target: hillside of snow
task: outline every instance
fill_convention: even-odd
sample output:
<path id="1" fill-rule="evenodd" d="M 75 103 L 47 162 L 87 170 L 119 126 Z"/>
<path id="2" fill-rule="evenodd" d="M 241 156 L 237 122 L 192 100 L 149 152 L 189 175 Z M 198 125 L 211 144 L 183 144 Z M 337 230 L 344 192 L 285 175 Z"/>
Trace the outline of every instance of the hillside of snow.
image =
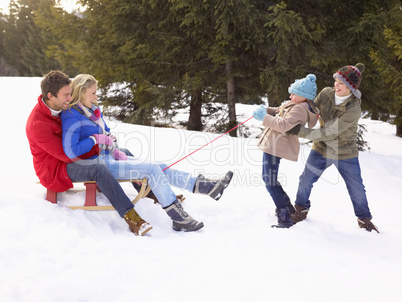
<path id="1" fill-rule="evenodd" d="M 289 229 L 270 228 L 276 221 L 274 204 L 264 186 L 261 177 L 261 165 L 262 153 L 256 148 L 256 138 L 234 138 L 224 136 L 177 164 L 173 168 L 211 177 L 222 177 L 229 169 L 235 173 L 232 182 L 219 201 L 173 188 L 175 192 L 185 194 L 184 208 L 196 219 L 204 222 L 205 227 L 194 234 L 172 231 L 170 219 L 161 208 L 148 199 L 141 200 L 135 208 L 154 228 L 144 237 L 135 237 L 115 211 L 97 212 L 67 209 L 62 205 L 80 205 L 84 203 L 84 189 L 78 185 L 74 190 L 59 194 L 59 206 L 45 201 L 45 190 L 37 181 L 25 132 L 25 123 L 40 94 L 40 78 L 0 77 L 1 122 L 0 219 L 0 301 L 14 302 L 129 301 L 172 301 L 176 302 L 237 301 L 394 301 L 399 295 L 399 287 L 402 281 L 402 230 L 399 218 L 402 207 L 402 139 L 395 136 L 395 127 L 387 123 L 362 119 L 368 130 L 365 137 L 371 148 L 370 152 L 361 152 L 359 158 L 373 220 L 380 230 L 380 235 L 359 229 L 345 185 L 335 167 L 330 167 L 315 185 L 311 197 L 312 206 L 307 219 Z M 173 129 L 148 127 L 109 121 L 108 125 L 117 136 L 121 147 L 129 148 L 136 156 L 144 159 L 173 163 L 220 135 Z M 281 160 L 280 179 L 289 196 L 294 200 L 300 175 L 310 148 L 303 144 L 298 163 Z M 257 106 L 238 105 L 237 109 L 240 121 L 246 120 Z M 129 184 L 122 184 L 126 192 L 133 199 L 136 193 Z M 260 122 L 251 119 L 246 125 L 258 129 Z M 100 203 L 107 204 L 106 198 L 100 192 L 97 197 Z"/>

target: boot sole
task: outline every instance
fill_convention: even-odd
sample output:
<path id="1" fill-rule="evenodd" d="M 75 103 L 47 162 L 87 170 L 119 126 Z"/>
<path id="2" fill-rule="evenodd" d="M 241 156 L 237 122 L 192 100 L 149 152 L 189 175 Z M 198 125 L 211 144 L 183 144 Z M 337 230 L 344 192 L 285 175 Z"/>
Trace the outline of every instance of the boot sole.
<path id="1" fill-rule="evenodd" d="M 146 229 L 141 232 L 139 232 L 138 236 L 143 236 L 147 233 L 153 229 L 153 228 L 151 225 L 150 227 Z"/>
<path id="2" fill-rule="evenodd" d="M 289 228 L 293 226 L 293 224 L 288 224 L 290 225 L 273 225 L 270 227 L 275 228 Z"/>
<path id="3" fill-rule="evenodd" d="M 216 200 L 218 200 L 222 197 L 223 193 L 223 191 L 227 188 L 230 183 L 233 176 L 233 172 L 231 171 L 229 171 L 222 180 L 218 181 L 218 182 L 214 188 L 209 195 L 212 198 Z"/>
<path id="4" fill-rule="evenodd" d="M 196 231 L 200 229 L 205 226 L 204 225 L 203 222 L 200 222 L 195 225 L 196 226 L 190 226 L 192 227 L 188 228 L 189 227 L 188 223 L 187 225 L 180 225 L 177 223 L 175 224 L 174 222 L 173 226 L 173 230 L 177 231 L 190 232 Z"/>

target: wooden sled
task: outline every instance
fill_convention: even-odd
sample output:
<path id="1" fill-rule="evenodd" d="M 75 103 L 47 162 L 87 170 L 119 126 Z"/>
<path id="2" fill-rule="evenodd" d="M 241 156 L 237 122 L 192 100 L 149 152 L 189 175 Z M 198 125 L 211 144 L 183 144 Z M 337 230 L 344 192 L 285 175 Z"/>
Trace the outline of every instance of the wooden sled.
<path id="1" fill-rule="evenodd" d="M 100 191 L 95 181 L 86 181 L 84 182 L 73 182 L 73 184 L 78 183 L 84 183 L 86 190 L 85 202 L 84 206 L 67 206 L 68 208 L 76 210 L 77 209 L 97 211 L 106 210 L 115 210 L 113 206 L 98 206 L 96 202 L 96 192 Z M 132 201 L 133 204 L 137 203 L 141 199 L 147 196 L 151 188 L 147 184 L 147 179 L 143 178 L 142 180 L 118 180 L 118 182 L 142 182 L 141 186 L 140 191 L 136 197 Z M 57 192 L 47 189 L 46 200 L 52 203 L 57 204 Z"/>

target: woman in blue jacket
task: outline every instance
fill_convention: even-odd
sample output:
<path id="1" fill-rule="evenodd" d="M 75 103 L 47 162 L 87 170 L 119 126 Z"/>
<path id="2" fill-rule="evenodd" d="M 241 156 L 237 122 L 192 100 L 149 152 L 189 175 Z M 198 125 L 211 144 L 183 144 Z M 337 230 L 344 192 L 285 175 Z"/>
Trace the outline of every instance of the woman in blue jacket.
<path id="1" fill-rule="evenodd" d="M 71 82 L 72 92 L 72 101 L 69 105 L 69 109 L 62 112 L 61 116 L 63 132 L 63 147 L 66 154 L 69 158 L 75 158 L 90 151 L 95 145 L 99 145 L 100 154 L 92 157 L 105 162 L 116 179 L 138 179 L 147 178 L 151 190 L 173 221 L 173 230 L 194 231 L 203 227 L 203 223 L 196 220 L 186 213 L 177 199 L 169 184 L 188 191 L 208 195 L 218 201 L 231 180 L 233 173 L 229 171 L 223 179 L 215 181 L 207 180 L 201 175 L 193 177 L 188 173 L 172 169 L 162 170 L 166 168 L 167 164 L 148 162 L 127 156 L 117 148 L 116 139 L 111 133 L 97 105 L 97 81 L 93 76 L 86 74 L 80 74 Z"/>

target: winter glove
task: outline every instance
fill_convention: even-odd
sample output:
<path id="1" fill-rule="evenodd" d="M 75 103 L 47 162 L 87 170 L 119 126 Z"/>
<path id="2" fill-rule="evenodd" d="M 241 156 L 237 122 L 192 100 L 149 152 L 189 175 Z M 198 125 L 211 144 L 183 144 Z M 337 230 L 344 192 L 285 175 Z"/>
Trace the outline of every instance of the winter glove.
<path id="1" fill-rule="evenodd" d="M 117 142 L 117 138 L 112 134 L 111 133 L 107 133 L 107 136 L 111 138 L 113 142 Z"/>
<path id="2" fill-rule="evenodd" d="M 256 120 L 262 121 L 267 114 L 267 111 L 264 105 L 261 105 L 259 108 L 254 111 L 253 115 Z"/>
<path id="3" fill-rule="evenodd" d="M 286 132 L 287 134 L 294 135 L 298 135 L 298 134 L 300 131 L 301 126 L 302 125 L 298 124 L 291 129 Z"/>
<path id="4" fill-rule="evenodd" d="M 126 154 L 121 151 L 117 149 L 114 149 L 111 153 L 114 159 L 117 160 L 126 160 L 128 159 L 126 155 Z"/>
<path id="5" fill-rule="evenodd" d="M 107 135 L 101 134 L 94 134 L 90 137 L 94 137 L 96 142 L 96 144 L 103 145 L 113 146 L 113 140 L 109 137 Z"/>

